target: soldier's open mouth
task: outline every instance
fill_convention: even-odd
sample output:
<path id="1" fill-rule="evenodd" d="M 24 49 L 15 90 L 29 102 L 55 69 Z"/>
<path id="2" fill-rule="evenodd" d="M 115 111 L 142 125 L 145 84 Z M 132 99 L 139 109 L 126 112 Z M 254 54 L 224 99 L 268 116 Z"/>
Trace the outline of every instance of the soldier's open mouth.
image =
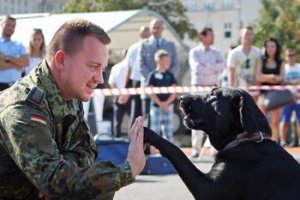
<path id="1" fill-rule="evenodd" d="M 94 84 L 90 85 L 88 83 L 87 87 L 89 87 L 90 89 L 94 89 L 98 86 Z"/>

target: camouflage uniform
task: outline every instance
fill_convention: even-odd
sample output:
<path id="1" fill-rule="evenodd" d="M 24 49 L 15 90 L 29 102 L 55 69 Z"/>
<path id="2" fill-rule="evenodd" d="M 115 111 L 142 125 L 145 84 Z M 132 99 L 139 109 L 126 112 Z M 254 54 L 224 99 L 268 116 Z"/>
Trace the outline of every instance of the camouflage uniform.
<path id="1" fill-rule="evenodd" d="M 27 77 L 20 80 L 10 88 L 0 95 L 0 199 L 37 199 L 38 190 L 50 199 L 113 199 L 114 192 L 123 186 L 127 185 L 135 181 L 128 161 L 118 167 L 108 161 L 94 162 L 97 155 L 96 147 L 92 136 L 86 123 L 83 119 L 83 113 L 80 102 L 76 99 L 65 102 L 50 73 L 49 68 L 45 60 Z"/>

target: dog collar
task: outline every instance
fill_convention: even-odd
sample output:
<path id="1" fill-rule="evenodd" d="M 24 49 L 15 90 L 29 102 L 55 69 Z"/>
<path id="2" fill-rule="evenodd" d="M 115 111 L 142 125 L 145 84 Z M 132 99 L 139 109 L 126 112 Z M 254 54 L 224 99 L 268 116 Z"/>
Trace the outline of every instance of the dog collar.
<path id="1" fill-rule="evenodd" d="M 271 137 L 268 135 L 260 131 L 253 134 L 245 133 L 247 132 L 237 135 L 236 139 L 227 144 L 223 149 L 223 150 L 227 150 L 234 147 L 238 146 L 240 144 L 248 142 L 254 142 L 258 143 L 263 142 L 261 141 L 268 139 L 266 140 L 271 140 Z"/>

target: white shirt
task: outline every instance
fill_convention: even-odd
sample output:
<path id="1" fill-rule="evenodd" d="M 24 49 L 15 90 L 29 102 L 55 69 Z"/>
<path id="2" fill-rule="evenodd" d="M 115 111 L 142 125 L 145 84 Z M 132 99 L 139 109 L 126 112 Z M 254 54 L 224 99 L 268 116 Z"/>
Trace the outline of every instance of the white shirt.
<path id="1" fill-rule="evenodd" d="M 285 67 L 285 80 L 287 84 L 295 85 L 299 85 L 300 83 L 300 64 L 296 63 L 292 66 L 289 66 L 286 62 Z"/>
<path id="2" fill-rule="evenodd" d="M 138 67 L 138 56 L 139 50 L 141 47 L 142 41 L 139 41 L 131 45 L 128 49 L 127 55 L 126 57 L 128 61 L 128 64 L 131 70 L 131 72 L 130 79 L 136 81 L 141 81 L 142 75 Z"/>
<path id="3" fill-rule="evenodd" d="M 261 50 L 254 46 L 252 46 L 249 54 L 247 56 L 244 52 L 241 45 L 240 45 L 229 52 L 227 59 L 227 67 L 236 68 L 237 85 L 240 86 L 255 84 L 255 73 L 257 63 L 260 58 L 261 60 Z"/>
<path id="4" fill-rule="evenodd" d="M 24 68 L 25 75 L 29 74 L 42 60 L 42 57 L 34 57 L 30 56 L 29 59 L 29 65 Z"/>
<path id="5" fill-rule="evenodd" d="M 189 63 L 191 70 L 191 84 L 194 85 L 203 85 L 205 86 L 218 85 L 219 81 L 219 77 L 221 73 L 225 67 L 225 62 L 223 57 L 219 51 L 212 47 L 208 48 L 210 49 L 205 49 L 205 47 L 201 44 L 191 49 L 189 53 Z"/>
<path id="6" fill-rule="evenodd" d="M 115 64 L 112 68 L 110 73 L 108 82 L 110 85 L 114 85 L 114 87 L 119 88 L 117 89 L 125 88 L 126 84 L 126 79 L 129 67 L 128 66 L 128 62 L 126 58 L 119 63 Z"/>

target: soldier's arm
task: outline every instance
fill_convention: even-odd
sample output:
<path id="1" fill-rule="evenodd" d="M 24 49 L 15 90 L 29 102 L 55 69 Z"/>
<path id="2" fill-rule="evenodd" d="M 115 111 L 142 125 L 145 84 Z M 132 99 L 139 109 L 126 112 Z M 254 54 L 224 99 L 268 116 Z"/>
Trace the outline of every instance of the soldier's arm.
<path id="1" fill-rule="evenodd" d="M 82 166 L 73 158 L 63 155 L 59 150 L 53 137 L 53 126 L 50 120 L 45 113 L 35 110 L 34 111 L 26 106 L 22 106 L 17 108 L 1 112 L 3 134 L 6 138 L 6 145 L 10 155 L 22 171 L 41 192 L 50 198 L 61 198 L 66 196 L 75 198 L 90 199 L 102 197 L 107 197 L 112 198 L 113 192 L 124 186 L 133 182 L 134 177 L 128 161 L 118 167 L 107 161 L 99 162 L 95 163 L 90 166 Z M 3 121 L 3 115 L 7 119 L 12 119 Z"/>

